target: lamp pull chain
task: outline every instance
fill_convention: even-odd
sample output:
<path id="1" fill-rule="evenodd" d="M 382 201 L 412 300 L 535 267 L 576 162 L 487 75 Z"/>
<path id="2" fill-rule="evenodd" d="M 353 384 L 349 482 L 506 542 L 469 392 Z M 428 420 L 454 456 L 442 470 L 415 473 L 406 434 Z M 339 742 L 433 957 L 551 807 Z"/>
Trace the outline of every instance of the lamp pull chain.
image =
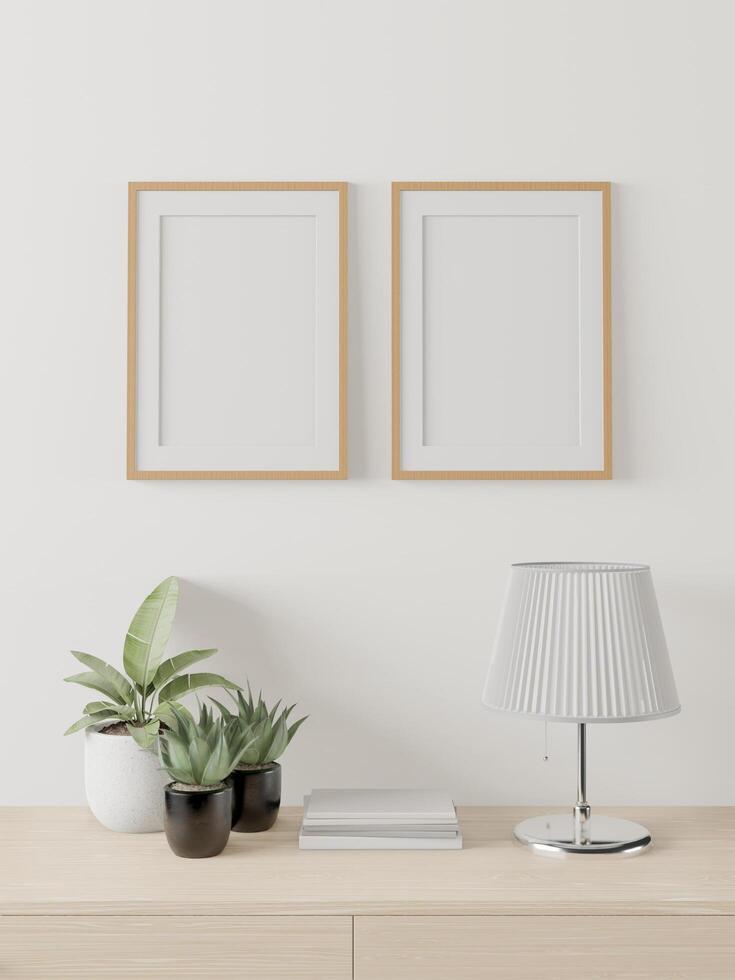
<path id="1" fill-rule="evenodd" d="M 548 722 L 544 720 L 544 752 L 543 761 L 549 761 L 548 744 Z"/>

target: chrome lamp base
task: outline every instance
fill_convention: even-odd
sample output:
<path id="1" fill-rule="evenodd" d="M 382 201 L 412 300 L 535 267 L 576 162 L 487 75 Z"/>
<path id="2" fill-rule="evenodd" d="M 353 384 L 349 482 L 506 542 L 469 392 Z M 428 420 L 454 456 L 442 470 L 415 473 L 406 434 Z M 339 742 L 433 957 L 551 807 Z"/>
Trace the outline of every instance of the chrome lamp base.
<path id="1" fill-rule="evenodd" d="M 523 821 L 515 827 L 514 834 L 517 840 L 540 854 L 547 855 L 588 854 L 609 854 L 638 855 L 652 843 L 651 835 L 644 826 L 621 818 L 593 815 L 586 796 L 586 760 L 587 754 L 586 723 L 578 723 L 577 800 L 571 813 L 536 817 Z"/>
<path id="2" fill-rule="evenodd" d="M 534 817 L 523 821 L 515 827 L 514 832 L 516 839 L 541 855 L 560 856 L 571 854 L 609 854 L 634 855 L 641 853 L 651 844 L 651 835 L 644 826 L 628 820 L 600 815 L 589 816 L 584 824 L 584 833 L 577 833 L 579 824 L 574 813 Z"/>

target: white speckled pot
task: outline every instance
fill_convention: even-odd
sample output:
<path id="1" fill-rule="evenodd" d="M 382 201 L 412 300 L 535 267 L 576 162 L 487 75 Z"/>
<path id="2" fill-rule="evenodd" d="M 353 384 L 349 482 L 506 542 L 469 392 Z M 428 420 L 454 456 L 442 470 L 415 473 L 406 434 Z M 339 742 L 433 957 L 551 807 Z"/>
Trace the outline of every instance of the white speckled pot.
<path id="1" fill-rule="evenodd" d="M 85 784 L 87 800 L 91 811 L 101 824 L 114 831 L 129 833 L 143 833 L 163 831 L 164 788 L 171 778 L 162 769 L 156 753 L 139 748 L 131 736 L 99 734 L 102 726 L 92 726 L 85 731 Z"/>

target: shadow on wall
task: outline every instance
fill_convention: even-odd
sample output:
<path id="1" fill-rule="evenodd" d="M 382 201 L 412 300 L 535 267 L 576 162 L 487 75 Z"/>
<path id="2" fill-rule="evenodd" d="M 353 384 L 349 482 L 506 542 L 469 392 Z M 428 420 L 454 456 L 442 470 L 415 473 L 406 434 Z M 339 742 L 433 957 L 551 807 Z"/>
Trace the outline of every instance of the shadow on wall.
<path id="1" fill-rule="evenodd" d="M 175 653 L 188 648 L 216 647 L 219 653 L 203 668 L 231 678 L 244 686 L 248 677 L 257 688 L 267 656 L 268 645 L 265 624 L 262 618 L 239 597 L 208 588 L 188 580 L 180 579 L 181 595 L 170 646 L 171 651 Z"/>
<path id="2" fill-rule="evenodd" d="M 281 697 L 309 718 L 284 756 L 284 804 L 296 804 L 315 786 L 445 787 L 462 803 L 568 805 L 574 790 L 575 731 L 573 725 L 549 725 L 550 761 L 543 762 L 544 725 L 490 712 L 480 704 L 485 657 L 466 670 L 430 655 L 426 663 L 402 648 L 389 629 L 376 633 L 361 628 L 362 603 L 347 598 L 324 619 L 324 608 L 316 601 L 323 587 L 319 579 L 284 579 L 235 580 L 221 587 L 183 580 L 181 602 L 170 646 L 171 655 L 193 647 L 217 646 L 219 652 L 206 667 L 243 683 L 248 679 L 271 703 Z M 690 736 L 696 725 L 713 745 L 732 741 L 731 670 L 717 669 L 718 684 L 711 683 L 720 653 L 729 643 L 732 602 L 726 587 L 708 572 L 699 576 L 656 581 L 684 714 L 645 725 L 596 726 L 590 733 L 590 790 L 597 804 L 693 804 L 717 786 L 717 803 L 732 802 L 732 781 L 724 782 L 715 756 L 702 751 L 702 743 Z M 425 638 L 413 636 L 412 643 L 432 650 Z M 471 631 L 462 641 L 472 646 Z"/>
<path id="3" fill-rule="evenodd" d="M 181 599 L 170 646 L 171 653 L 211 645 L 219 650 L 206 667 L 244 684 L 249 679 L 255 695 L 260 689 L 269 705 L 281 698 L 288 704 L 296 703 L 295 718 L 308 713 L 309 719 L 287 751 L 283 801 L 296 804 L 314 785 L 340 787 L 373 785 L 389 787 L 450 785 L 452 773 L 437 760 L 421 735 L 400 722 L 402 712 L 391 712 L 390 724 L 383 715 L 386 705 L 370 705 L 376 686 L 375 668 L 367 659 L 336 651 L 334 638 L 326 649 L 313 620 L 295 622 L 286 604 L 278 621 L 273 618 L 273 605 L 256 608 L 249 604 L 243 587 L 243 596 L 181 578 Z M 206 690 L 201 695 L 221 697 L 215 690 Z M 340 669 L 340 660 L 350 676 Z M 360 678 L 361 670 L 371 675 Z"/>

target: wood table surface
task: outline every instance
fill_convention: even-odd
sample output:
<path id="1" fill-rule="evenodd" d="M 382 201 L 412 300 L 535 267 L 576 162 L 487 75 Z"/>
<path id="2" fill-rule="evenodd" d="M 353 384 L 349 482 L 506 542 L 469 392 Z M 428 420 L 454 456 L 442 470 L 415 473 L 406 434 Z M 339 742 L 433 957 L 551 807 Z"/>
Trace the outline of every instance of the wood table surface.
<path id="1" fill-rule="evenodd" d="M 297 838 L 301 809 L 284 808 L 274 829 L 263 834 L 233 834 L 222 855 L 208 860 L 185 860 L 172 855 L 163 834 L 129 835 L 110 832 L 98 824 L 86 808 L 0 808 L 0 915 L 349 915 L 451 916 L 456 915 L 647 915 L 735 915 L 735 807 L 604 808 L 604 812 L 641 821 L 651 830 L 655 845 L 640 857 L 596 856 L 560 859 L 538 857 L 512 840 L 512 828 L 518 820 L 546 810 L 526 807 L 467 807 L 458 809 L 465 842 L 462 851 L 299 851 Z"/>

